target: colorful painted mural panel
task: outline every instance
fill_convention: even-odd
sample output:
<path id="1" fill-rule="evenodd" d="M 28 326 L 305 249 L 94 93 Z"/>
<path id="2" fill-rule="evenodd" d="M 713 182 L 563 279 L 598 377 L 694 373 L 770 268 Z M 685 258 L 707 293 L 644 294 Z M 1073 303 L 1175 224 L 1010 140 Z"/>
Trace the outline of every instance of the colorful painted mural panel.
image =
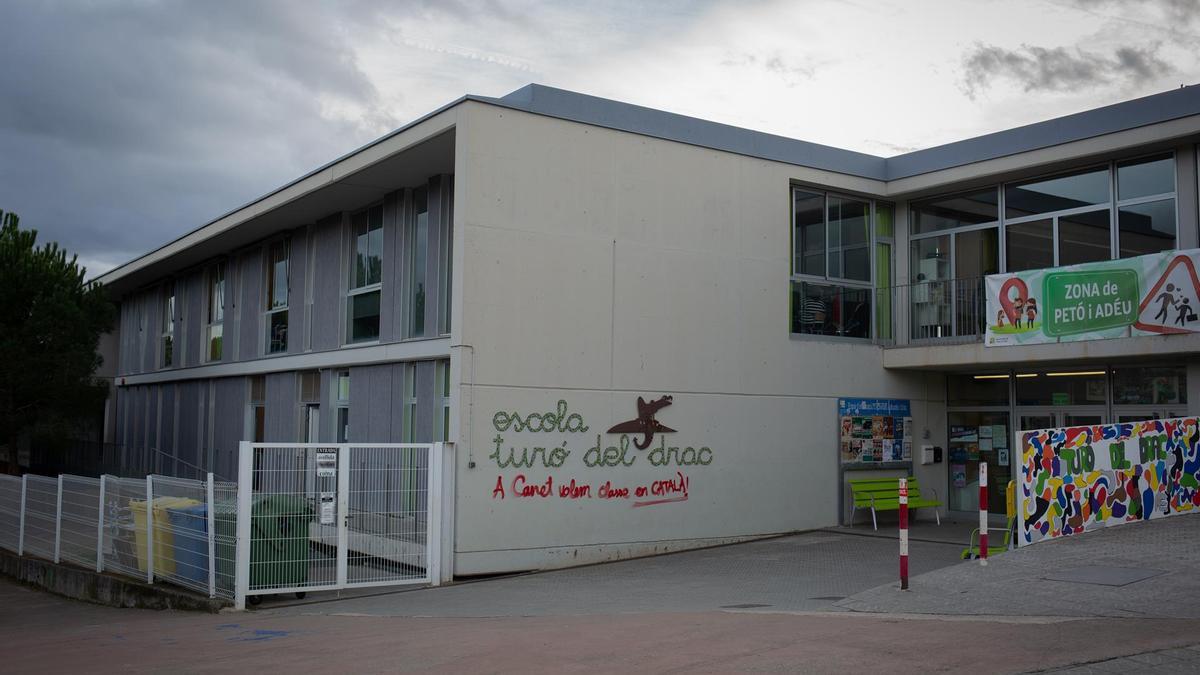
<path id="1" fill-rule="evenodd" d="M 1020 545 L 1126 523 L 1200 511 L 1200 420 L 1194 417 L 1117 424 L 1022 431 L 1022 462 L 1019 487 L 1018 541 Z"/>

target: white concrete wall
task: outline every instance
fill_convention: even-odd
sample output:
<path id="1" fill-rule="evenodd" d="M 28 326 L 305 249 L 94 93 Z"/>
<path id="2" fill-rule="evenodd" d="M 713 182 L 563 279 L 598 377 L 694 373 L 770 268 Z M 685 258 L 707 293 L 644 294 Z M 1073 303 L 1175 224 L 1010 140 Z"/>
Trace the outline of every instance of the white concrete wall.
<path id="1" fill-rule="evenodd" d="M 456 572 L 461 575 L 576 564 L 838 523 L 837 397 L 911 398 L 916 432 L 944 428 L 944 384 L 940 375 L 885 372 L 880 347 L 794 339 L 789 336 L 790 182 L 803 181 L 850 191 L 877 191 L 877 183 L 471 103 L 460 113 L 455 214 L 454 436 L 458 444 Z M 632 466 L 586 467 L 584 456 L 600 435 L 601 447 L 619 444 L 619 435 L 605 433 L 611 425 L 636 417 L 636 397 L 655 398 L 665 393 L 675 398 L 656 418 L 678 432 L 664 435 L 668 446 L 711 448 L 711 465 L 651 467 L 648 452 L 629 448 Z M 552 412 L 560 399 L 583 418 L 587 433 L 496 431 L 495 412 Z M 600 500 L 596 493 L 605 482 L 634 490 L 678 473 L 689 479 L 688 501 L 635 508 L 637 498 Z M 503 460 L 510 449 L 566 447 L 571 453 L 556 467 L 500 468 L 492 455 L 499 434 Z M 553 479 L 553 497 L 514 497 L 511 484 L 519 473 L 534 485 Z M 561 499 L 557 489 L 571 480 L 591 486 L 591 498 Z M 922 481 L 945 483 L 944 463 L 917 472 Z M 498 478 L 506 494 L 494 493 Z"/>

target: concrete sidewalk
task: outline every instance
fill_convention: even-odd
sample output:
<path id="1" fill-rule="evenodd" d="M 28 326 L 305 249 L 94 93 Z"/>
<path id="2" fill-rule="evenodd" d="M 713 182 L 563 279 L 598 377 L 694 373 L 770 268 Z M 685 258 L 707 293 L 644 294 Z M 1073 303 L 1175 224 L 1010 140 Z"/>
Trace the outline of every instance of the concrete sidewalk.
<path id="1" fill-rule="evenodd" d="M 1200 618 L 1200 574 L 1196 574 L 1200 556 L 1200 516 L 1187 515 L 1126 525 L 1033 545 L 997 556 L 983 567 L 977 561 L 946 567 L 911 578 L 910 592 L 900 593 L 892 582 L 837 602 L 837 608 L 865 612 L 951 615 Z"/>
<path id="2" fill-rule="evenodd" d="M 500 578 L 439 588 L 387 593 L 368 597 L 330 598 L 297 603 L 288 596 L 265 599 L 259 611 L 362 614 L 384 616 L 473 617 L 620 614 L 656 612 L 718 611 L 724 609 L 764 609 L 790 612 L 828 610 L 845 597 L 898 578 L 898 541 L 820 531 L 732 545 L 597 565 Z M 960 562 L 961 544 L 913 542 L 912 563 L 916 575 Z"/>

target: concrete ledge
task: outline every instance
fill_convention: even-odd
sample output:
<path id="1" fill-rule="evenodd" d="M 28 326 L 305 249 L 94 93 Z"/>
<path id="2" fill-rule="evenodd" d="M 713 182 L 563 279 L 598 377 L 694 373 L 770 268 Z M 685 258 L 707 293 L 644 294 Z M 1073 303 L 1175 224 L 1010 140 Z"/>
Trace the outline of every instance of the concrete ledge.
<path id="1" fill-rule="evenodd" d="M 37 588 L 65 597 L 114 607 L 152 609 L 169 609 L 199 611 L 214 613 L 229 605 L 228 601 L 217 598 L 208 598 L 166 585 L 151 585 L 124 578 L 30 557 L 22 557 L 0 549 L 0 573 Z"/>
<path id="2" fill-rule="evenodd" d="M 1049 365 L 1057 363 L 1092 360 L 1113 360 L 1171 358 L 1200 353 L 1200 332 L 1185 335 L 1143 336 L 1099 340 L 996 347 L 987 348 L 982 342 L 942 345 L 901 346 L 885 348 L 883 352 L 883 366 L 889 369 L 921 369 L 936 370 L 973 369 Z"/>

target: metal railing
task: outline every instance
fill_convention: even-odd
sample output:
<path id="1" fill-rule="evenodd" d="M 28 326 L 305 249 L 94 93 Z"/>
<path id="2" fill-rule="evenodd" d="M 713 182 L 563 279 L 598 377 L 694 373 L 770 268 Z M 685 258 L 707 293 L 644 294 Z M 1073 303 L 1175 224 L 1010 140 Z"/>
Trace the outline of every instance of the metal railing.
<path id="1" fill-rule="evenodd" d="M 205 481 L 150 475 L 140 479 L 105 475 L 95 478 L 63 474 L 55 477 L 27 474 L 20 477 L 0 475 L 0 546 L 17 554 L 35 556 L 58 563 L 64 561 L 101 572 L 110 572 L 149 582 L 164 581 L 208 595 L 233 600 L 235 589 L 237 483 L 216 482 L 210 473 Z"/>
<path id="2" fill-rule="evenodd" d="M 879 290 L 890 295 L 896 318 L 903 312 L 907 314 L 908 344 L 959 343 L 981 341 L 986 327 L 986 297 L 984 277 L 919 282 Z"/>

